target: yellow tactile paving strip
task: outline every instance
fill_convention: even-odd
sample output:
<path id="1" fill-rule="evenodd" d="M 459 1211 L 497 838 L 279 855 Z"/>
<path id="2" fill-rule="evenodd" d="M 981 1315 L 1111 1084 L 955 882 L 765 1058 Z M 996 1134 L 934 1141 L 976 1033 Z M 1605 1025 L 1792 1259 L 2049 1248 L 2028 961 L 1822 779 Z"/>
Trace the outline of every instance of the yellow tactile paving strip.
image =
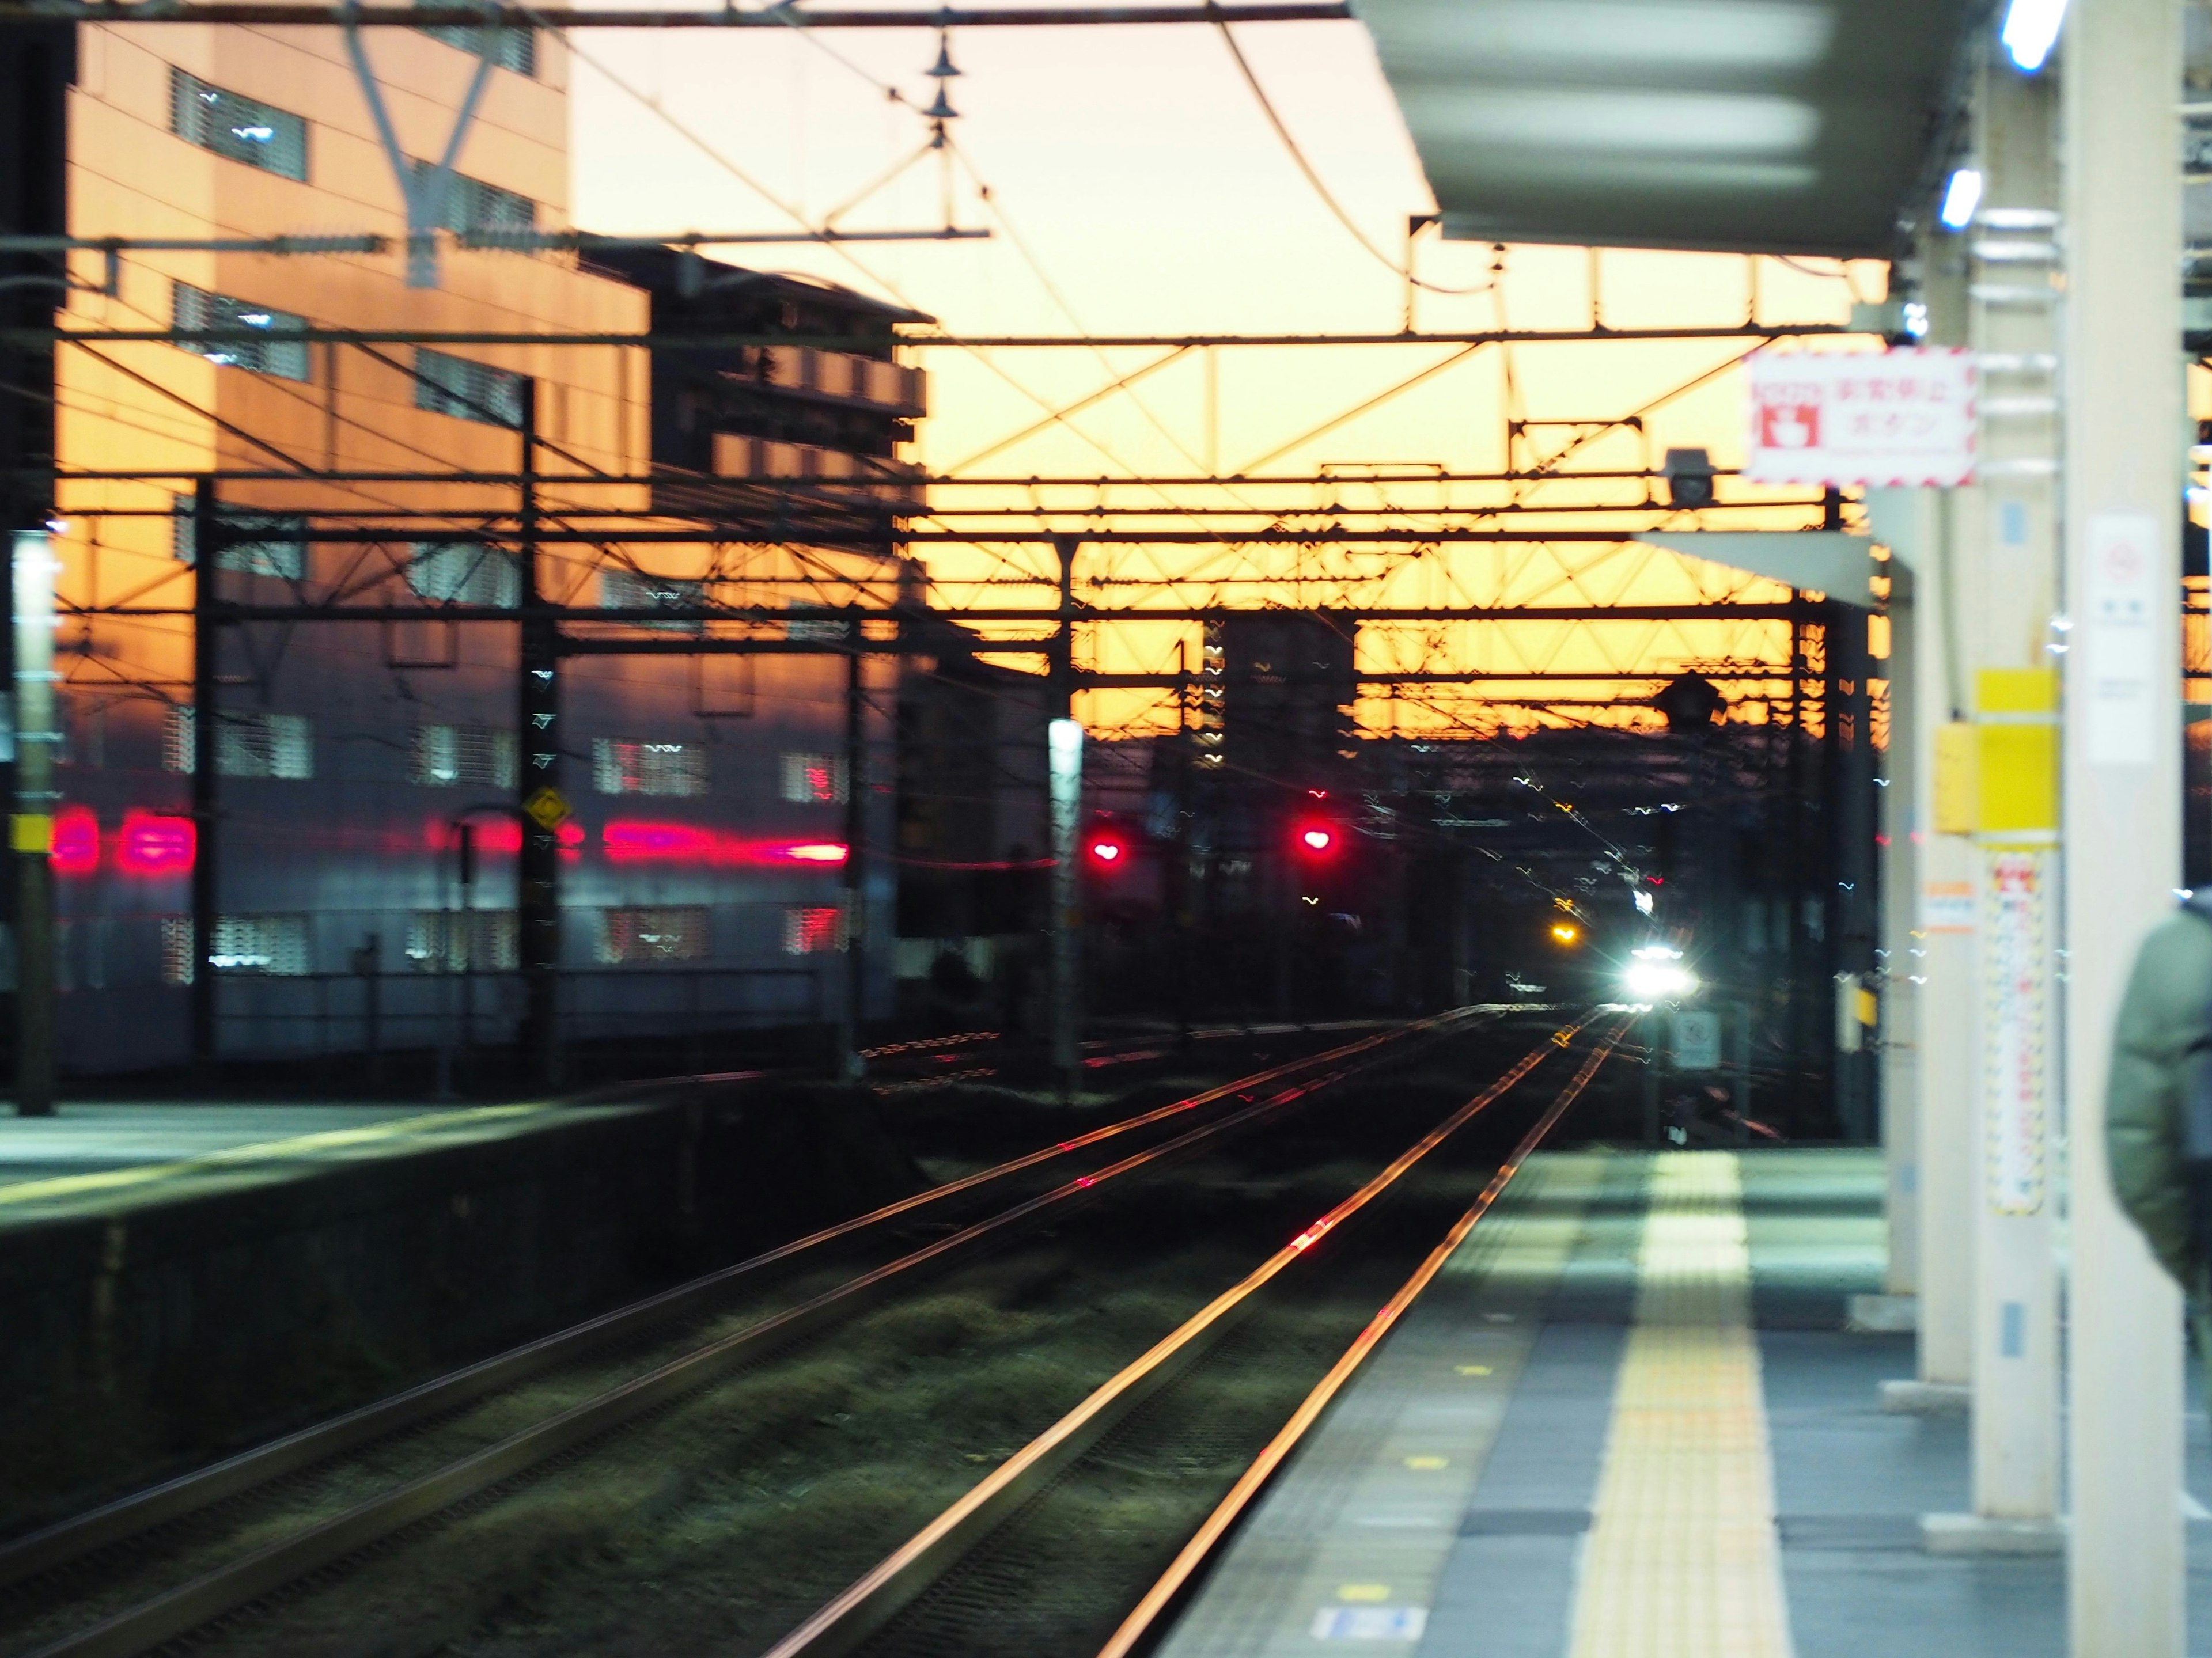
<path id="1" fill-rule="evenodd" d="M 1750 1262 L 1737 1158 L 1728 1152 L 1663 1153 L 1655 1160 L 1634 1317 L 1616 1388 L 1604 1462 L 1574 1607 L 1571 1658 L 1790 1658 L 1792 1648 L 1782 1582 L 1759 1355 L 1750 1322 Z"/>

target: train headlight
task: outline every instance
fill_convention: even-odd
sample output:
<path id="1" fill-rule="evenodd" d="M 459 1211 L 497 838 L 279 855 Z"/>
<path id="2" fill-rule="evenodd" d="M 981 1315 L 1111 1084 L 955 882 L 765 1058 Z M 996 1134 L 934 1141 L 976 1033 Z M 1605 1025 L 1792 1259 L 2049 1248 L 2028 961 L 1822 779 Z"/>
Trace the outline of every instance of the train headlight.
<path id="1" fill-rule="evenodd" d="M 1623 975 L 1623 987 L 1633 1001 L 1647 1004 L 1681 999 L 1695 994 L 1700 985 L 1697 975 L 1682 963 L 1681 952 L 1666 946 L 1654 945 L 1636 949 Z"/>

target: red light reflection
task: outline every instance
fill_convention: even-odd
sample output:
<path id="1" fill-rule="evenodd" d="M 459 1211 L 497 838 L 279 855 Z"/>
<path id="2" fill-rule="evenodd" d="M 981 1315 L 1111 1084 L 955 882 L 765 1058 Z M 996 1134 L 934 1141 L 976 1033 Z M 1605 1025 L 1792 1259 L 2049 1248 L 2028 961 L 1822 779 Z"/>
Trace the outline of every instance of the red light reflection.
<path id="1" fill-rule="evenodd" d="M 520 822 L 511 817 L 484 816 L 469 819 L 475 850 L 480 854 L 519 854 L 522 846 L 522 829 Z M 431 852 L 444 853 L 456 845 L 455 825 L 446 820 L 435 820 L 427 826 L 425 843 Z M 587 834 L 581 824 L 572 819 L 562 822 L 556 831 L 556 840 L 561 847 L 573 851 L 584 846 Z"/>
<path id="2" fill-rule="evenodd" d="M 125 813 L 118 840 L 118 863 L 125 872 L 147 878 L 188 872 L 196 861 L 197 825 L 187 817 L 134 810 Z"/>
<path id="3" fill-rule="evenodd" d="M 610 863 L 660 861 L 701 866 L 767 865 L 793 862 L 825 865 L 842 865 L 850 854 L 844 843 L 819 841 L 750 841 L 700 825 L 619 819 L 608 822 L 601 831 L 602 845 Z"/>
<path id="4" fill-rule="evenodd" d="M 91 808 L 80 805 L 63 807 L 54 817 L 52 834 L 51 862 L 55 873 L 66 876 L 88 875 L 97 870 L 100 856 L 100 831 L 97 816 Z"/>

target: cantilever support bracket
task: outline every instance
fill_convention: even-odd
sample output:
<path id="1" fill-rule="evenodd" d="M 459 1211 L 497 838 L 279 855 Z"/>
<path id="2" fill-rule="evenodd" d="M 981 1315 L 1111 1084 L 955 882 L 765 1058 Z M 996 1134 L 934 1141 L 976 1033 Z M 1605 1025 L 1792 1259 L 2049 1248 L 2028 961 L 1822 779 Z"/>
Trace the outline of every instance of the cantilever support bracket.
<path id="1" fill-rule="evenodd" d="M 401 148 L 386 103 L 359 34 L 358 0 L 345 0 L 340 13 L 346 47 L 404 203 L 406 223 L 405 286 L 433 289 L 439 285 L 436 231 L 442 218 L 454 166 L 471 125 L 491 70 L 495 25 L 488 21 L 480 31 L 477 68 L 438 162 L 418 176 Z"/>
<path id="2" fill-rule="evenodd" d="M 1871 538 L 1850 531 L 1644 531 L 1634 537 L 1638 542 L 1745 571 L 1863 607 L 1874 604 L 1869 580 L 1877 573 Z"/>

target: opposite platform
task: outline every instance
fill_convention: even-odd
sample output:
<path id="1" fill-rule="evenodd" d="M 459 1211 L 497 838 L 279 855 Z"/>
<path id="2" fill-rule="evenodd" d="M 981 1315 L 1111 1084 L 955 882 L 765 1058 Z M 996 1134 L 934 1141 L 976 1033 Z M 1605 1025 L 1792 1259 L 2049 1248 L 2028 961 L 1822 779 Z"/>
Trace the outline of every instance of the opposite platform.
<path id="1" fill-rule="evenodd" d="M 1932 1557 L 1920 1546 L 1920 1515 L 1969 1508 L 1966 1420 L 1883 1413 L 1877 1384 L 1914 1372 L 1911 1337 L 1846 1332 L 1848 1297 L 1882 1287 L 1882 1166 L 1877 1151 L 1784 1149 L 1749 1152 L 1564 1152 L 1534 1157 L 1283 1472 L 1163 1644 L 1165 1658 L 1307 1658 L 1345 1649 L 1466 1658 L 2063 1658 L 2063 1580 L 2057 1558 Z M 2191 1527 L 2191 1652 L 2212 1655 L 2212 1547 Z M 2192 1485 L 2207 1489 L 2202 1417 L 2191 1420 Z"/>

